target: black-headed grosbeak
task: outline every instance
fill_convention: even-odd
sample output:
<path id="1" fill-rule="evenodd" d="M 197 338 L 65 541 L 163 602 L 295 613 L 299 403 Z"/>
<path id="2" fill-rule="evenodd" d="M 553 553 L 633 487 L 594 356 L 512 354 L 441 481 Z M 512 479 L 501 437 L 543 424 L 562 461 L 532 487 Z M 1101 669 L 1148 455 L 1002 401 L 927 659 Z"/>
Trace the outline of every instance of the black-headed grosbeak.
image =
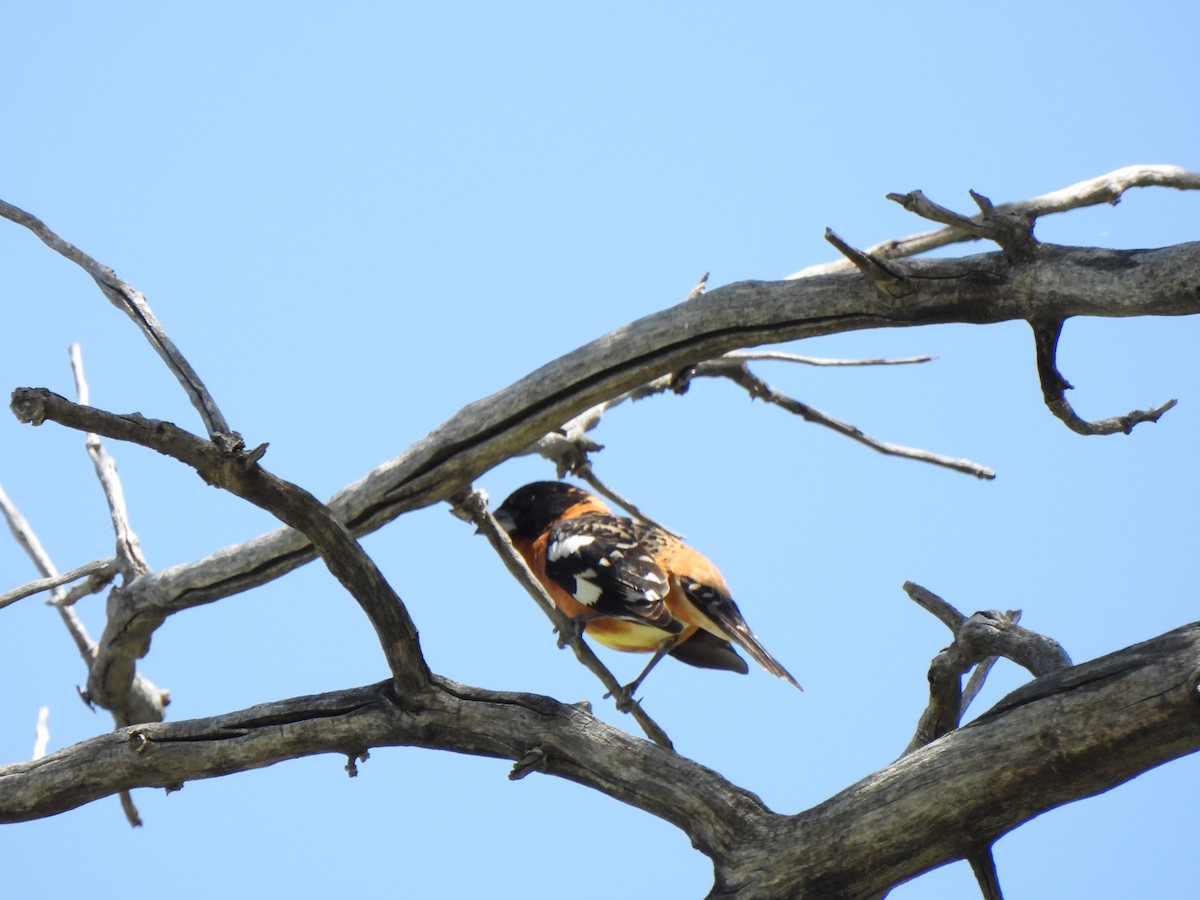
<path id="1" fill-rule="evenodd" d="M 614 515 L 598 498 L 580 488 L 560 482 L 536 482 L 515 490 L 495 512 L 495 517 L 561 612 L 584 625 L 585 633 L 610 649 L 656 654 L 627 691 L 630 695 L 664 654 L 694 666 L 746 673 L 749 668 L 731 644 L 736 644 L 767 671 L 803 689 L 750 631 L 719 571 L 706 557 L 657 527 Z"/>

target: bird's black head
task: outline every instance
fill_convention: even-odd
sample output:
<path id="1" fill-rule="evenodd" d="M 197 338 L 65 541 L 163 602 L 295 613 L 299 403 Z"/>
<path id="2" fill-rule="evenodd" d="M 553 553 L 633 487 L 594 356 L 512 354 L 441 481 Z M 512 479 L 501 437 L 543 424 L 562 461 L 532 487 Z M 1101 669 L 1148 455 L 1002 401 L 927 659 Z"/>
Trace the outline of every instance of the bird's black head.
<path id="1" fill-rule="evenodd" d="M 591 494 L 575 486 L 559 482 L 535 482 L 519 488 L 508 497 L 494 513 L 496 519 L 513 540 L 533 540 L 551 523 L 558 519 L 569 508 L 588 501 L 598 502 Z"/>

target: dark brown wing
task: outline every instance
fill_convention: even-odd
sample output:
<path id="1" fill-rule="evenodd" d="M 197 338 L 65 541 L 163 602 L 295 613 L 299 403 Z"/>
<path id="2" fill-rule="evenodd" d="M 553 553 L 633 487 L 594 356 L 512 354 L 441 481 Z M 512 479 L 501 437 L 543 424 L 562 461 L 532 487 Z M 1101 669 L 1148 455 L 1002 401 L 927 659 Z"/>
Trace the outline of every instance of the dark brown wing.
<path id="1" fill-rule="evenodd" d="M 767 671 L 789 682 L 799 689 L 804 690 L 793 676 L 784 668 L 762 644 L 749 628 L 732 597 L 722 588 L 676 573 L 676 577 L 688 601 L 723 632 L 724 636 L 740 647 Z"/>
<path id="2" fill-rule="evenodd" d="M 670 588 L 668 572 L 657 562 L 653 551 L 642 543 L 648 530 L 627 519 L 603 514 L 589 514 L 561 521 L 552 527 L 546 547 L 545 569 L 547 576 L 595 614 L 653 626 L 671 634 L 679 634 L 685 626 L 673 618 L 664 601 Z"/>

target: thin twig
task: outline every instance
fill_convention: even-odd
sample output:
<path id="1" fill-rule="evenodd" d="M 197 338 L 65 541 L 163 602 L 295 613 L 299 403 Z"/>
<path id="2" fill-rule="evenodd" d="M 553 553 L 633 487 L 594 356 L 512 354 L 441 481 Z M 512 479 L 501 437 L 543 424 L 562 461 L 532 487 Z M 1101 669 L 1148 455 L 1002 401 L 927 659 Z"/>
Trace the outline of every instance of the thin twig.
<path id="1" fill-rule="evenodd" d="M 49 555 L 42 546 L 32 528 L 0 486 L 0 508 L 17 543 L 27 554 L 38 571 L 46 578 L 55 578 L 59 574 Z M 57 607 L 60 615 L 85 663 L 90 667 L 96 653 L 96 645 L 90 638 L 82 622 L 71 607 L 57 604 L 61 588 L 55 588 L 51 600 Z"/>
<path id="2" fill-rule="evenodd" d="M 230 428 L 201 379 L 169 338 L 141 293 L 117 277 L 112 270 L 60 237 L 38 218 L 4 201 L 0 201 L 0 216 L 29 229 L 49 247 L 79 266 L 92 277 L 108 300 L 132 319 L 183 387 L 193 405 L 200 414 L 209 436 L 230 433 Z"/>
<path id="3" fill-rule="evenodd" d="M 115 462 L 107 452 L 96 433 L 88 433 L 85 438 L 85 445 L 106 499 L 116 540 L 116 558 L 126 583 L 137 576 L 151 570 L 141 550 L 139 539 L 131 527 L 122 485 L 118 476 Z M 89 405 L 89 391 L 84 373 L 80 345 L 72 342 L 68 350 L 77 393 L 77 402 L 85 406 Z"/>
<path id="4" fill-rule="evenodd" d="M 0 609 L 26 597 L 71 583 L 80 579 L 97 575 L 111 577 L 117 570 L 115 559 L 95 560 L 64 573 L 29 582 L 21 586 L 0 594 Z"/>
<path id="5" fill-rule="evenodd" d="M 133 801 L 131 792 L 127 790 L 123 790 L 119 792 L 119 799 L 122 809 L 127 821 L 131 827 L 137 828 L 142 826 L 143 822 Z"/>
<path id="6" fill-rule="evenodd" d="M 646 524 L 679 538 L 683 537 L 680 533 L 669 528 L 649 516 L 634 503 L 601 480 L 595 473 L 589 461 L 585 460 L 583 464 L 576 469 L 575 474 L 581 479 L 587 482 L 597 493 L 621 507 L 630 513 L 632 517 Z"/>
<path id="7" fill-rule="evenodd" d="M 873 438 L 854 425 L 840 420 L 776 390 L 749 370 L 745 363 L 753 354 L 730 353 L 718 358 L 697 364 L 690 371 L 688 377 L 724 377 L 743 387 L 752 396 L 778 406 L 810 422 L 833 430 L 881 453 L 939 466 L 987 480 L 995 479 L 995 470 L 969 460 L 959 459 Z M 590 469 L 588 453 L 600 449 L 600 445 L 585 437 L 585 433 L 596 427 L 606 412 L 627 400 L 637 400 L 674 390 L 677 382 L 671 375 L 662 377 L 593 407 L 566 423 L 557 431 L 545 436 L 524 451 L 528 454 L 536 453 L 556 462 L 559 478 L 569 471 L 585 478 Z M 924 362 L 932 357 L 915 357 L 899 360 L 827 361 L 833 365 L 888 365 Z M 810 362 L 810 358 L 764 352 L 753 356 L 789 362 Z M 637 511 L 610 494 L 611 499 L 640 516 Z M 817 361 L 810 364 L 822 365 L 827 363 Z"/>
<path id="8" fill-rule="evenodd" d="M 995 479 L 995 471 L 969 460 L 953 458 L 876 439 L 868 435 L 856 426 L 837 419 L 774 389 L 743 365 L 726 367 L 720 374 L 745 388 L 751 395 L 802 417 L 807 421 L 831 429 L 880 453 L 928 463 L 972 475 L 983 480 Z M 709 374 L 698 367 L 697 374 Z"/>
<path id="9" fill-rule="evenodd" d="M 118 573 L 119 569 L 114 560 L 113 566 L 108 570 L 94 574 L 68 590 L 64 592 L 56 592 L 47 603 L 61 607 L 70 607 L 84 597 L 98 593 L 107 587 Z"/>
<path id="10" fill-rule="evenodd" d="M 889 300 L 896 300 L 911 292 L 913 288 L 911 281 L 901 273 L 886 264 L 883 259 L 870 251 L 862 251 L 852 246 L 827 227 L 825 233 L 826 240 L 832 244 Z"/>

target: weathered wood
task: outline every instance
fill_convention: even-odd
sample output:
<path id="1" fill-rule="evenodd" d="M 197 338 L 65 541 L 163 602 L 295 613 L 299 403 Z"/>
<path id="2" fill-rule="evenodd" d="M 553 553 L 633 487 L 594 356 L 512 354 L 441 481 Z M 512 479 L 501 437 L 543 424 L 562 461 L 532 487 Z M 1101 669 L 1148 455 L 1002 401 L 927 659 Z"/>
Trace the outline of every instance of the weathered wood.
<path id="1" fill-rule="evenodd" d="M 503 758 L 582 784 L 676 824 L 715 862 L 714 898 L 865 898 L 965 854 L 1053 807 L 1107 790 L 1155 766 L 1200 748 L 1200 628 L 1200 622 L 1090 662 L 1036 680 L 1009 695 L 978 719 L 851 786 L 813 809 L 789 817 L 770 812 L 755 797 L 699 764 L 607 725 L 582 709 L 537 695 L 488 691 L 438 679 L 413 710 L 401 710 L 387 684 L 277 702 L 212 718 L 136 726 L 88 740 L 35 761 L 0 766 L 0 821 L 21 821 L 61 812 L 128 788 L 180 786 L 189 780 L 220 776 L 312 754 L 339 753 L 353 759 L 372 747 L 406 745 Z"/>

